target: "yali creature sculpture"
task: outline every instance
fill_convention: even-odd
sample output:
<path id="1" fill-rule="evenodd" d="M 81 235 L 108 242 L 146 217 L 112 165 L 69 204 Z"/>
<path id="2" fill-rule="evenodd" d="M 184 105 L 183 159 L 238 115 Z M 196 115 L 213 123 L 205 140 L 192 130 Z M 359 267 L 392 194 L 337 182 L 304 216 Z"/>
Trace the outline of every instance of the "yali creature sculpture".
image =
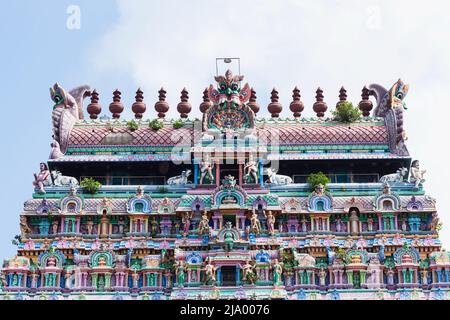
<path id="1" fill-rule="evenodd" d="M 54 102 L 52 117 L 53 131 L 53 138 L 60 144 L 61 152 L 65 153 L 70 132 L 76 121 L 84 118 L 83 113 L 83 101 L 86 97 L 91 96 L 90 87 L 85 85 L 76 88 L 68 92 L 57 83 L 50 89 L 50 94 L 51 98 Z"/>
<path id="2" fill-rule="evenodd" d="M 374 112 L 374 116 L 384 118 L 389 131 L 390 141 L 390 149 L 399 155 L 408 155 L 408 152 L 404 142 L 407 138 L 403 126 L 403 112 L 406 108 L 404 101 L 403 101 L 409 90 L 409 85 L 405 84 L 400 78 L 391 88 L 388 92 L 383 86 L 376 84 L 372 84 L 368 86 L 369 91 L 377 99 L 377 106 Z"/>

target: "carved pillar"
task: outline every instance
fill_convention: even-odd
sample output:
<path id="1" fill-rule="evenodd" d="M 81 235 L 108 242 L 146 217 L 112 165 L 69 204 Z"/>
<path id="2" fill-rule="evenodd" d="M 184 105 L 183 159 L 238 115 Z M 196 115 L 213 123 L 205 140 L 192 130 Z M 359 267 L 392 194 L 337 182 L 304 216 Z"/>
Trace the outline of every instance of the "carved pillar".
<path id="1" fill-rule="evenodd" d="M 216 186 L 219 187 L 221 182 L 220 181 L 220 161 L 216 161 Z"/>
<path id="2" fill-rule="evenodd" d="M 63 215 L 61 218 L 61 222 L 60 233 L 65 233 L 65 228 L 64 230 L 65 226 L 65 218 Z"/>
<path id="3" fill-rule="evenodd" d="M 379 231 L 383 230 L 382 221 L 383 220 L 381 214 L 378 213 L 377 215 L 378 217 L 378 225 L 379 223 L 378 229 Z"/>
<path id="4" fill-rule="evenodd" d="M 75 231 L 78 235 L 80 232 L 80 222 L 81 218 L 79 217 L 80 216 L 76 217 L 76 231 Z"/>
<path id="5" fill-rule="evenodd" d="M 360 281 L 361 285 L 366 284 L 366 270 L 360 270 Z"/>
<path id="6" fill-rule="evenodd" d="M 238 164 L 239 172 L 239 177 L 238 181 L 240 182 L 238 182 L 241 187 L 243 184 L 243 164 L 241 163 Z"/>
<path id="7" fill-rule="evenodd" d="M 259 179 L 261 181 L 259 181 L 262 188 L 264 186 L 263 171 L 263 163 L 261 159 L 258 159 L 259 169 Z"/>
<path id="8" fill-rule="evenodd" d="M 347 276 L 347 280 L 348 284 L 352 285 L 352 287 L 354 283 L 353 280 L 353 271 L 351 270 L 346 270 Z"/>
<path id="9" fill-rule="evenodd" d="M 195 186 L 198 185 L 199 176 L 198 163 L 196 162 L 194 162 L 194 184 Z"/>

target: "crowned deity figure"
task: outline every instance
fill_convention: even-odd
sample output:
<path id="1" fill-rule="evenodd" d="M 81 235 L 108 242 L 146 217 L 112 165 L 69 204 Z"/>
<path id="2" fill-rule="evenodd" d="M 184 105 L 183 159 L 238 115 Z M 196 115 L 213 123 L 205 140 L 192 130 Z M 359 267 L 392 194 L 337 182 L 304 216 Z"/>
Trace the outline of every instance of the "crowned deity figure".
<path id="1" fill-rule="evenodd" d="M 255 269 L 255 265 L 250 264 L 250 260 L 246 260 L 246 262 L 243 266 L 239 265 L 241 270 L 243 270 L 243 279 L 249 283 L 253 285 L 256 277 L 254 269 Z"/>
<path id="2" fill-rule="evenodd" d="M 205 272 L 205 280 L 204 282 L 207 286 L 210 282 L 212 286 L 213 285 L 214 285 L 216 281 L 216 272 L 217 268 L 213 265 L 212 264 L 211 259 L 208 259 L 208 261 L 203 269 Z"/>
<path id="3" fill-rule="evenodd" d="M 433 213 L 432 216 L 432 220 L 430 224 L 430 230 L 433 231 L 437 231 L 438 228 L 440 224 L 439 220 L 440 221 L 437 215 L 437 213 Z"/>
<path id="4" fill-rule="evenodd" d="M 302 232 L 305 232 L 306 234 L 307 230 L 307 221 L 305 216 L 303 214 L 303 217 L 301 221 L 301 224 Z"/>
<path id="5" fill-rule="evenodd" d="M 86 222 L 87 232 L 90 235 L 92 235 L 93 231 L 93 227 L 94 223 L 92 217 L 88 217 L 88 221 Z"/>
<path id="6" fill-rule="evenodd" d="M 276 221 L 275 217 L 272 213 L 272 211 L 268 211 L 267 215 L 264 211 L 264 215 L 266 219 L 266 222 L 269 234 L 272 235 L 275 233 L 275 221 Z"/>
<path id="7" fill-rule="evenodd" d="M 65 280 L 65 288 L 67 289 L 71 289 L 72 287 L 72 272 L 71 270 L 67 270 L 64 276 Z"/>
<path id="8" fill-rule="evenodd" d="M 56 266 L 56 258 L 54 256 L 50 256 L 47 260 L 47 267 L 48 267 L 52 268 Z"/>
<path id="9" fill-rule="evenodd" d="M 194 213 L 192 212 L 185 212 L 182 216 L 183 230 L 183 234 L 186 236 L 189 232 L 190 227 L 191 223 L 191 219 L 192 219 Z"/>
<path id="10" fill-rule="evenodd" d="M 119 233 L 122 234 L 124 233 L 125 222 L 124 217 L 120 216 L 118 220 L 118 223 Z"/>
<path id="11" fill-rule="evenodd" d="M 159 224 L 157 220 L 156 221 L 156 217 L 153 217 L 153 220 L 151 222 L 151 231 L 153 236 L 157 235 L 159 231 Z"/>
<path id="12" fill-rule="evenodd" d="M 424 175 L 426 172 L 426 170 L 420 170 L 419 162 L 420 161 L 416 160 L 412 162 L 411 169 L 410 183 L 414 183 L 416 188 L 419 188 L 419 185 L 424 183 L 425 182 Z"/>
<path id="13" fill-rule="evenodd" d="M 7 287 L 7 283 L 5 275 L 1 270 L 0 272 L 0 284 L 1 288 L 5 288 Z"/>
<path id="14" fill-rule="evenodd" d="M 174 267 L 175 267 L 175 273 L 177 281 L 179 287 L 181 287 L 184 285 L 185 281 L 186 266 L 185 266 L 184 262 L 180 260 L 181 261 L 177 261 L 177 262 Z"/>
<path id="15" fill-rule="evenodd" d="M 56 220 L 53 220 L 52 225 L 52 234 L 57 234 L 58 232 L 58 227 L 59 225 L 58 220 L 54 219 Z"/>
<path id="16" fill-rule="evenodd" d="M 245 175 L 247 183 L 248 183 L 252 182 L 256 184 L 258 180 L 258 162 L 254 160 L 254 156 L 251 154 L 250 153 L 248 162 L 245 164 L 244 169 L 246 175 Z"/>
<path id="17" fill-rule="evenodd" d="M 272 264 L 273 275 L 274 285 L 277 286 L 282 284 L 282 274 L 283 270 L 282 263 L 281 263 L 277 261 L 279 260 L 275 259 Z"/>
<path id="18" fill-rule="evenodd" d="M 206 211 L 204 211 L 202 215 L 202 217 L 199 223 L 198 232 L 199 235 L 208 234 L 209 234 L 210 229 L 208 216 Z"/>
<path id="19" fill-rule="evenodd" d="M 23 235 L 26 235 L 32 232 L 32 231 L 27 222 L 27 218 L 25 216 L 21 216 L 20 219 L 20 228 Z"/>
<path id="20" fill-rule="evenodd" d="M 205 154 L 205 156 L 202 160 L 200 164 L 201 165 L 200 170 L 201 175 L 200 180 L 200 184 L 203 184 L 203 181 L 205 177 L 208 177 L 211 185 L 214 181 L 213 171 L 214 165 L 209 154 Z"/>
<path id="21" fill-rule="evenodd" d="M 367 230 L 370 232 L 374 231 L 373 230 L 373 225 L 374 221 L 371 215 L 370 214 L 367 220 Z"/>
<path id="22" fill-rule="evenodd" d="M 107 262 L 105 257 L 104 256 L 100 256 L 98 260 L 98 267 L 105 267 L 107 266 Z"/>
<path id="23" fill-rule="evenodd" d="M 255 234 L 259 234 L 261 230 L 261 224 L 256 213 L 255 207 L 254 209 L 253 207 L 252 214 L 252 215 L 250 219 L 250 232 Z"/>
<path id="24" fill-rule="evenodd" d="M 44 189 L 45 186 L 49 186 L 50 184 L 49 178 L 50 176 L 50 172 L 46 163 L 40 163 L 40 171 L 38 174 L 34 173 L 34 177 L 33 186 L 36 188 L 38 188 L 40 193 L 44 194 L 46 193 Z"/>
<path id="25" fill-rule="evenodd" d="M 324 269 L 325 268 L 321 268 L 321 270 L 319 272 L 319 282 L 320 286 L 325 286 L 326 284 L 326 273 Z"/>

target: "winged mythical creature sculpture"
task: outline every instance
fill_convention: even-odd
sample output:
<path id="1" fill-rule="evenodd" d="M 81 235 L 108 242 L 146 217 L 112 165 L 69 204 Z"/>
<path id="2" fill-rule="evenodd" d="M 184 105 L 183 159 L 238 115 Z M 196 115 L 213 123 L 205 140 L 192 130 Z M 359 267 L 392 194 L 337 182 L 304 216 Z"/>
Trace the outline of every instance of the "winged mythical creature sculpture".
<path id="1" fill-rule="evenodd" d="M 91 94 L 89 86 L 84 85 L 76 88 L 68 92 L 57 83 L 50 89 L 50 96 L 54 103 L 52 117 L 53 133 L 53 137 L 56 142 L 59 143 L 60 150 L 62 153 L 66 153 L 68 138 L 71 130 L 76 121 L 84 119 L 83 112 L 83 100 Z"/>
<path id="2" fill-rule="evenodd" d="M 404 142 L 407 140 L 406 133 L 403 126 L 403 114 L 404 110 L 407 110 L 404 100 L 409 90 L 409 85 L 405 84 L 400 78 L 391 88 L 389 91 L 382 86 L 377 84 L 372 84 L 367 88 L 370 90 L 370 94 L 374 96 L 377 101 L 377 106 L 374 112 L 374 116 L 384 118 L 389 134 L 390 147 L 397 155 L 408 155 L 408 152 Z"/>

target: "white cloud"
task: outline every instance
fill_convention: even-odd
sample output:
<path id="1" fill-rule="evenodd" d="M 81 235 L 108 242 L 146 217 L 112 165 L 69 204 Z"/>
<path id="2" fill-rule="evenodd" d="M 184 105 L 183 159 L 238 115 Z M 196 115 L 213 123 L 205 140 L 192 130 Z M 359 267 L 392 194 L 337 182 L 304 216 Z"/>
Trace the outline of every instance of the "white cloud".
<path id="1" fill-rule="evenodd" d="M 280 91 L 280 102 L 284 105 L 283 116 L 291 115 L 288 108 L 291 98 L 291 90 L 296 84 L 300 88 L 306 108 L 305 115 L 313 116 L 312 107 L 316 87 L 321 85 L 330 109 L 334 107 L 341 84 L 347 88 L 350 100 L 356 103 L 360 100 L 360 91 L 363 86 L 374 81 L 389 87 L 400 77 L 412 86 L 406 101 L 409 107 L 406 117 L 411 155 L 420 159 L 423 166 L 428 168 L 426 187 L 429 193 L 437 198 L 444 229 L 441 236 L 448 248 L 450 241 L 450 217 L 446 214 L 450 209 L 450 202 L 446 194 L 446 186 L 450 176 L 445 162 L 449 156 L 446 127 L 450 112 L 444 105 L 450 100 L 450 46 L 447 33 L 450 28 L 450 20 L 444 15 L 450 5 L 444 0 L 421 5 L 404 0 L 392 1 L 268 1 L 158 1 L 118 0 L 119 23 L 96 44 L 91 53 L 91 70 L 106 79 L 118 73 L 129 75 L 136 84 L 151 92 L 155 92 L 163 85 L 168 92 L 168 100 L 171 107 L 170 116 L 178 117 L 176 109 L 181 89 L 185 86 L 189 89 L 193 109 L 192 116 L 199 115 L 198 108 L 204 88 L 213 81 L 216 57 L 237 56 L 241 58 L 242 73 L 256 90 L 262 109 L 266 107 L 272 86 Z M 150 107 L 147 116 L 155 116 L 154 110 Z"/>

